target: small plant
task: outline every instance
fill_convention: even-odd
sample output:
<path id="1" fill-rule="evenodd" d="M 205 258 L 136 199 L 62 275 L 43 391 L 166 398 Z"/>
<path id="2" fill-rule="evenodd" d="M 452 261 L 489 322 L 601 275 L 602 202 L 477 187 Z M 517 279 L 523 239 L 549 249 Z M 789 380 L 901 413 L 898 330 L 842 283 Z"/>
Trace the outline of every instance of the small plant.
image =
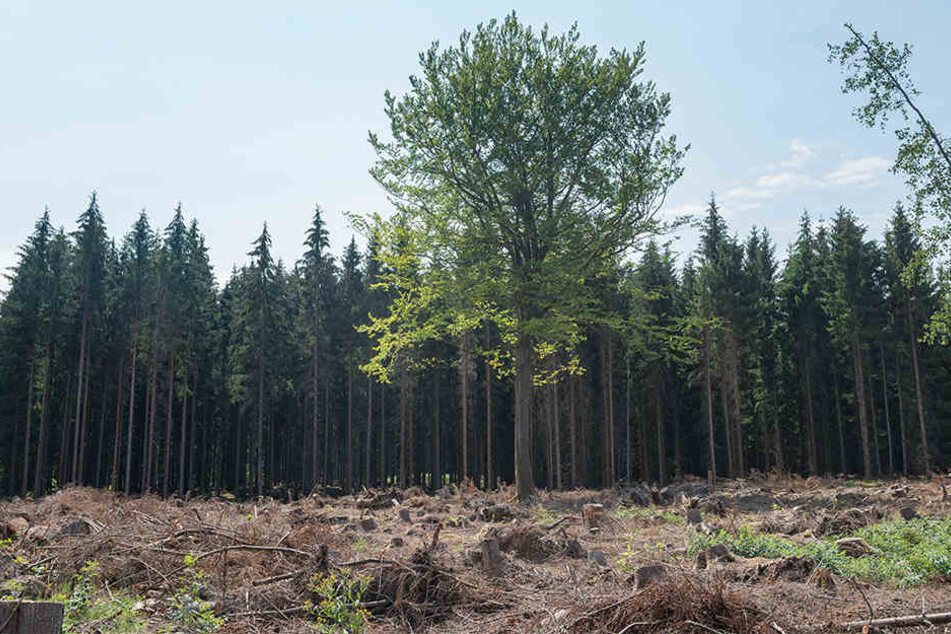
<path id="1" fill-rule="evenodd" d="M 617 519 L 634 518 L 648 519 L 655 518 L 660 518 L 667 523 L 680 524 L 684 524 L 684 518 L 680 515 L 659 509 L 653 506 L 647 507 L 626 506 L 622 505 L 615 510 L 614 515 Z"/>
<path id="2" fill-rule="evenodd" d="M 538 518 L 538 522 L 545 526 L 552 526 L 558 519 L 554 512 L 540 504 L 536 507 L 536 511 Z"/>
<path id="3" fill-rule="evenodd" d="M 189 554 L 184 557 L 185 571 L 183 575 L 179 577 L 179 586 L 170 601 L 171 607 L 170 618 L 179 625 L 184 626 L 191 634 L 204 634 L 215 631 L 226 622 L 224 618 L 215 615 L 212 604 L 202 598 L 205 592 L 205 582 L 208 574 L 196 566 L 198 560 Z M 168 631 L 178 631 L 176 627 Z"/>
<path id="4" fill-rule="evenodd" d="M 353 546 L 353 550 L 357 552 L 363 552 L 369 549 L 369 541 L 364 537 L 359 537 L 354 541 Z"/>
<path id="5" fill-rule="evenodd" d="M 345 570 L 326 574 L 316 573 L 310 580 L 307 587 L 315 596 L 316 603 L 308 601 L 304 608 L 316 618 L 318 632 L 325 634 L 359 634 L 365 629 L 370 613 L 362 606 L 362 598 L 369 584 L 369 577 L 354 575 Z"/>

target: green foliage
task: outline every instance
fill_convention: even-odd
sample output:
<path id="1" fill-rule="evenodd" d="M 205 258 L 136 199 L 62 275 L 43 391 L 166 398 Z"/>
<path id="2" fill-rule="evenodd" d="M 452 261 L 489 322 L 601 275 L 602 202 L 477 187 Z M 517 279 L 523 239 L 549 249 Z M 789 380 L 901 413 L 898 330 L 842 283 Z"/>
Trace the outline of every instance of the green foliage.
<path id="1" fill-rule="evenodd" d="M 724 544 L 736 555 L 743 557 L 777 558 L 795 556 L 809 556 L 836 574 L 868 580 L 893 582 L 900 587 L 917 585 L 939 577 L 951 575 L 951 518 L 942 519 L 917 518 L 909 521 L 899 520 L 884 522 L 857 530 L 853 535 L 863 539 L 877 551 L 865 557 L 853 558 L 842 553 L 836 548 L 834 536 L 803 544 L 776 535 L 759 533 L 745 524 L 734 534 L 724 531 L 708 536 L 693 532 L 688 541 L 688 555 L 693 555 L 715 544 Z"/>
<path id="2" fill-rule="evenodd" d="M 318 631 L 324 634 L 358 634 L 364 631 L 369 618 L 369 613 L 362 605 L 362 598 L 369 584 L 369 577 L 353 574 L 345 570 L 324 574 L 316 573 L 308 582 L 308 590 L 316 595 L 314 601 L 308 601 L 305 605 L 307 611 L 315 617 Z"/>
<path id="3" fill-rule="evenodd" d="M 622 519 L 630 518 L 647 519 L 659 518 L 668 523 L 677 524 L 682 524 L 686 521 L 682 515 L 668 511 L 652 506 L 645 507 L 620 505 L 614 512 L 615 517 Z"/>
<path id="4" fill-rule="evenodd" d="M 178 625 L 166 629 L 170 632 L 174 630 L 179 626 L 185 628 L 192 634 L 205 634 L 216 630 L 225 623 L 226 618 L 216 616 L 212 604 L 202 598 L 205 592 L 207 573 L 196 566 L 196 561 L 192 556 L 186 555 L 185 560 L 185 571 L 179 578 L 175 594 L 170 599 L 170 619 Z"/>

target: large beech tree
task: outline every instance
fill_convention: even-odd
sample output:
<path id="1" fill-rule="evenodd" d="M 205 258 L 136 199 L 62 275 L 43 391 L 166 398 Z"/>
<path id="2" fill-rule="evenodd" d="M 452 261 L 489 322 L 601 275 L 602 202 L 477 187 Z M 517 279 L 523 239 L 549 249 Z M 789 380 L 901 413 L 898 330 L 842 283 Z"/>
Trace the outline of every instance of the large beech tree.
<path id="1" fill-rule="evenodd" d="M 516 481 L 520 500 L 531 497 L 534 487 L 530 442 L 533 370 L 533 342 L 548 337 L 555 298 L 563 315 L 571 310 L 571 299 L 582 300 L 583 281 L 656 228 L 655 215 L 670 185 L 681 175 L 682 152 L 673 136 L 663 135 L 671 99 L 641 78 L 645 61 L 643 43 L 633 51 L 613 50 L 603 57 L 594 46 L 581 45 L 577 27 L 557 36 L 543 28 L 539 33 L 520 23 L 515 14 L 477 26 L 474 32 L 462 32 L 457 45 L 443 48 L 437 43 L 420 56 L 421 74 L 410 78 L 411 90 L 399 97 L 386 93 L 386 113 L 390 121 L 390 139 L 369 135 L 378 157 L 372 173 L 450 267 L 492 267 L 495 284 L 482 285 L 488 296 L 469 295 L 474 303 L 484 299 L 508 312 L 514 320 Z"/>

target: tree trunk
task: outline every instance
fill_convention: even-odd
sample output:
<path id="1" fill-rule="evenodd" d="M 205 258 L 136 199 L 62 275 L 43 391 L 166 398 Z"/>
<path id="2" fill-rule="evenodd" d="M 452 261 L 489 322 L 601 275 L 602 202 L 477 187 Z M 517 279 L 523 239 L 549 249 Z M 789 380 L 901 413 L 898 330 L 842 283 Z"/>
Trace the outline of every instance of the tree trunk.
<path id="1" fill-rule="evenodd" d="M 704 361 L 704 377 L 707 407 L 708 437 L 708 470 L 711 483 L 715 482 L 716 472 L 715 429 L 713 411 L 712 382 L 711 378 L 710 363 L 709 337 L 706 325 L 703 329 Z"/>
<path id="2" fill-rule="evenodd" d="M 120 361 L 117 376 L 118 392 L 116 401 L 115 416 L 115 428 L 112 461 L 110 473 L 110 486 L 113 491 L 117 491 L 118 481 L 119 458 L 121 442 L 122 425 L 121 423 L 122 411 L 124 376 L 124 358 L 120 356 Z"/>
<path id="3" fill-rule="evenodd" d="M 577 380 L 575 376 L 570 376 L 568 385 L 569 393 L 569 410 L 570 444 L 571 476 L 571 487 L 576 489 L 579 485 L 577 461 L 577 437 L 576 402 Z"/>
<path id="4" fill-rule="evenodd" d="M 29 380 L 27 394 L 27 407 L 26 424 L 23 457 L 23 467 L 21 491 L 21 497 L 25 498 L 27 494 L 29 477 L 30 454 L 31 444 L 32 419 L 35 364 L 31 351 Z M 15 466 L 15 462 L 10 465 L 12 470 Z M 35 497 L 40 497 L 38 492 Z"/>
<path id="5" fill-rule="evenodd" d="M 858 409 L 859 423 L 862 447 L 863 473 L 864 479 L 871 479 L 873 474 L 869 438 L 868 416 L 863 371 L 863 366 L 860 342 L 856 332 L 852 337 L 852 347 L 855 393 L 855 398 Z"/>
<path id="6" fill-rule="evenodd" d="M 104 443 L 104 430 L 106 418 L 106 403 L 108 391 L 107 381 L 103 378 L 100 409 L 101 413 L 97 440 L 96 461 L 95 473 L 93 479 L 95 487 L 99 488 L 101 485 L 102 463 Z"/>
<path id="7" fill-rule="evenodd" d="M 890 475 L 895 473 L 894 453 L 893 444 L 893 437 L 890 418 L 889 400 L 887 386 L 887 379 L 884 350 L 884 345 L 880 343 L 880 364 L 882 376 L 882 395 L 884 406 L 884 410 L 887 438 L 888 462 L 888 470 Z"/>
<path id="8" fill-rule="evenodd" d="M 87 308 L 84 308 L 81 328 L 80 349 L 77 376 L 77 382 L 76 403 L 73 433 L 74 431 L 73 446 L 73 461 L 71 482 L 76 483 L 79 476 L 79 467 L 78 463 L 81 426 L 82 400 L 84 383 L 83 378 L 86 358 L 87 334 L 87 330 L 89 317 Z"/>
<path id="9" fill-rule="evenodd" d="M 188 397 L 188 372 L 187 365 L 184 374 L 184 381 L 182 393 L 182 399 L 180 435 L 178 485 L 179 495 L 184 497 L 186 490 L 185 472 L 186 462 L 186 454 L 188 431 L 187 409 Z M 192 427 L 195 423 L 192 419 Z"/>
<path id="10" fill-rule="evenodd" d="M 531 499 L 534 494 L 534 478 L 532 468 L 531 424 L 533 378 L 532 361 L 533 348 L 531 337 L 523 331 L 518 333 L 517 341 L 515 381 L 515 474 L 517 495 L 520 502 L 525 502 Z"/>
<path id="11" fill-rule="evenodd" d="M 330 471 L 330 465 L 331 435 L 330 412 L 330 387 L 329 378 L 325 378 L 324 395 L 324 427 L 323 480 L 325 484 L 331 482 Z"/>
<path id="12" fill-rule="evenodd" d="M 493 448 L 492 392 L 492 368 L 487 355 L 485 363 L 485 391 L 486 413 L 486 464 L 487 480 L 486 485 L 488 490 L 494 490 L 495 486 L 495 474 Z M 485 335 L 485 346 L 487 352 L 490 344 L 490 337 L 489 326 L 486 324 Z"/>
<path id="13" fill-rule="evenodd" d="M 812 377 L 812 364 L 811 359 L 807 359 L 805 363 L 806 411 L 806 437 L 809 474 L 814 476 L 818 471 L 818 462 L 816 449 L 814 407 Z"/>
<path id="14" fill-rule="evenodd" d="M 169 360 L 169 364 L 167 386 L 167 401 L 163 464 L 163 478 L 162 497 L 167 499 L 169 490 L 170 468 L 172 441 L 174 430 L 173 404 L 174 400 L 174 380 L 175 358 L 175 351 L 172 350 Z"/>
<path id="15" fill-rule="evenodd" d="M 408 400 L 409 380 L 405 362 L 401 363 L 399 372 L 400 392 L 399 396 L 400 402 L 400 411 L 399 415 L 400 421 L 399 484 L 400 488 L 405 488 L 409 486 L 408 482 L 409 478 L 409 465 Z"/>
<path id="16" fill-rule="evenodd" d="M 148 396 L 149 400 L 149 429 L 148 436 L 147 459 L 143 465 L 144 475 L 145 473 L 143 491 L 146 492 L 150 490 L 152 481 L 152 470 L 155 440 L 155 427 L 157 392 L 157 369 L 158 361 L 156 357 L 152 361 L 150 392 Z"/>
<path id="17" fill-rule="evenodd" d="M 900 360 L 898 347 L 896 345 L 895 358 L 895 385 L 898 404 L 899 430 L 901 443 L 902 461 L 902 475 L 908 476 L 910 462 L 908 438 L 904 415 L 903 396 L 902 392 Z"/>
<path id="18" fill-rule="evenodd" d="M 866 378 L 867 384 L 866 388 L 868 392 L 869 401 L 870 423 L 870 433 L 873 441 L 872 446 L 874 453 L 874 465 L 876 474 L 882 474 L 881 463 L 881 456 L 879 434 L 877 426 L 877 417 L 874 399 L 874 393 L 872 375 L 872 364 L 871 359 L 868 359 L 868 367 L 863 369 L 868 372 Z"/>
<path id="19" fill-rule="evenodd" d="M 441 451 L 441 430 L 440 407 L 440 385 L 438 368 L 433 371 L 433 461 L 432 488 L 437 489 L 442 486 Z"/>
<path id="20" fill-rule="evenodd" d="M 380 422 L 379 445 L 378 467 L 379 479 L 382 485 L 386 486 L 388 476 L 387 472 L 386 451 L 386 432 L 385 409 L 386 398 L 385 397 L 386 385 L 381 383 L 380 388 Z"/>
<path id="21" fill-rule="evenodd" d="M 347 413 L 346 462 L 346 473 L 345 488 L 348 493 L 352 491 L 353 485 L 353 423 L 352 419 L 353 401 L 353 370 L 352 365 L 349 366 L 347 377 Z"/>
<path id="22" fill-rule="evenodd" d="M 372 407 L 373 403 L 372 392 L 372 380 L 369 374 L 367 376 L 367 407 L 366 430 L 365 476 L 364 480 L 367 486 L 372 486 L 371 477 L 371 464 L 372 446 L 371 442 L 372 436 Z"/>
<path id="23" fill-rule="evenodd" d="M 461 392 L 460 399 L 460 425 L 461 447 L 461 479 L 464 483 L 469 476 L 468 461 L 469 409 L 469 383 L 470 367 L 471 333 L 467 332 L 463 334 L 460 349 L 459 367 Z"/>
<path id="24" fill-rule="evenodd" d="M 917 411 L 921 444 L 923 473 L 929 477 L 931 467 L 930 460 L 929 445 L 927 437 L 927 430 L 924 409 L 917 344 L 916 331 L 916 326 L 911 307 L 910 301 L 907 305 L 907 315 L 910 333 L 912 358 L 913 373 L 915 385 Z"/>
<path id="25" fill-rule="evenodd" d="M 841 411 L 841 397 L 839 389 L 838 378 L 837 373 L 834 372 L 834 387 L 835 395 L 836 415 L 838 431 L 840 458 L 840 473 L 847 473 L 846 452 L 845 447 L 844 426 Z"/>
<path id="26" fill-rule="evenodd" d="M 561 434 L 560 425 L 560 404 L 558 386 L 557 382 L 553 385 L 554 399 L 554 427 L 555 449 L 555 483 L 558 490 L 562 490 L 562 468 L 561 443 L 560 438 Z"/>
<path id="27" fill-rule="evenodd" d="M 720 387 L 721 401 L 721 408 L 724 421 L 726 451 L 727 457 L 727 477 L 732 478 L 736 475 L 735 464 L 735 457 L 733 443 L 733 428 L 730 413 L 730 395 L 725 373 L 728 369 L 721 367 Z"/>
<path id="28" fill-rule="evenodd" d="M 40 417 L 40 424 L 38 434 L 38 445 L 34 475 L 34 483 L 33 490 L 35 498 L 43 495 L 45 484 L 44 476 L 45 472 L 45 461 L 47 441 L 47 428 L 50 409 L 52 386 L 52 369 L 51 346 L 47 344 L 44 366 L 44 387 Z"/>
<path id="29" fill-rule="evenodd" d="M 655 427 L 658 462 L 658 481 L 661 486 L 666 485 L 666 451 L 663 424 L 661 413 L 661 370 L 656 365 L 654 371 L 655 375 L 652 393 L 652 403 L 654 423 Z"/>
<path id="30" fill-rule="evenodd" d="M 256 493 L 259 498 L 263 495 L 264 483 L 264 449 L 263 445 L 264 439 L 264 374 L 263 353 L 259 353 L 258 390 L 258 402 L 257 415 L 256 438 Z"/>
<path id="31" fill-rule="evenodd" d="M 81 420 L 81 427 L 79 448 L 78 473 L 78 482 L 83 484 L 85 476 L 85 463 L 86 435 L 86 428 L 90 415 L 90 381 L 91 377 L 87 367 L 85 374 L 85 384 Z"/>
<path id="32" fill-rule="evenodd" d="M 625 470 L 627 482 L 631 482 L 633 477 L 631 454 L 632 447 L 631 442 L 631 364 L 629 356 L 626 360 L 625 389 L 625 459 L 626 465 Z"/>

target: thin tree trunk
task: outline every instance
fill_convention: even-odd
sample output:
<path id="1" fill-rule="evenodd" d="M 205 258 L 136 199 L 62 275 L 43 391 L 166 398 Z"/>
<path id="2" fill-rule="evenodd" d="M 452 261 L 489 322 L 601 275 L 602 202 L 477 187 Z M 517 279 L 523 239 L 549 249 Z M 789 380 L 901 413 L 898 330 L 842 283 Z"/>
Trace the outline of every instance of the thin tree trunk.
<path id="1" fill-rule="evenodd" d="M 882 395 L 884 406 L 884 410 L 887 438 L 888 462 L 888 470 L 889 474 L 894 474 L 895 470 L 893 441 L 893 437 L 890 416 L 889 400 L 887 386 L 887 379 L 884 350 L 884 344 L 880 344 L 880 363 L 882 383 Z"/>
<path id="2" fill-rule="evenodd" d="M 860 343 L 856 332 L 852 337 L 852 347 L 855 393 L 855 397 L 858 408 L 859 422 L 862 446 L 863 474 L 865 479 L 871 479 L 873 473 L 871 457 L 871 450 L 869 440 L 869 431 L 867 406 L 863 373 L 863 364 Z"/>
<path id="3" fill-rule="evenodd" d="M 661 371 L 659 367 L 655 367 L 655 380 L 652 392 L 653 415 L 655 424 L 658 461 L 658 482 L 663 487 L 666 483 L 666 450 L 662 416 L 661 415 L 661 399 L 660 395 L 661 387 Z"/>
<path id="4" fill-rule="evenodd" d="M 869 399 L 870 423 L 870 431 L 873 441 L 872 445 L 874 452 L 874 458 L 875 472 L 880 475 L 882 473 L 881 464 L 881 456 L 879 434 L 877 426 L 877 417 L 874 399 L 874 394 L 872 374 L 872 364 L 871 359 L 868 359 L 867 378 L 867 388 Z"/>
<path id="5" fill-rule="evenodd" d="M 70 457 L 70 435 L 72 431 L 69 414 L 69 398 L 72 388 L 72 374 L 67 371 L 67 381 L 66 390 L 63 395 L 63 399 L 61 409 L 62 413 L 61 428 L 62 432 L 59 439 L 58 482 L 66 482 L 70 476 L 69 469 L 71 468 Z"/>
<path id="6" fill-rule="evenodd" d="M 834 375 L 834 384 L 836 413 L 838 432 L 840 456 L 840 473 L 847 473 L 845 442 L 843 420 L 841 412 L 841 397 L 839 388 L 837 372 Z"/>
<path id="7" fill-rule="evenodd" d="M 382 485 L 386 485 L 388 476 L 387 472 L 386 449 L 385 395 L 386 388 L 385 384 L 380 384 L 380 423 L 378 463 L 379 479 Z"/>
<path id="8" fill-rule="evenodd" d="M 433 373 L 434 404 L 433 405 L 433 432 L 434 446 L 433 465 L 432 486 L 435 490 L 442 486 L 441 451 L 441 430 L 440 407 L 440 385 L 438 368 Z"/>
<path id="9" fill-rule="evenodd" d="M 169 360 L 169 364 L 167 386 L 167 401 L 163 464 L 163 478 L 162 497 L 167 499 L 169 490 L 170 467 L 170 463 L 172 443 L 172 438 L 174 431 L 173 404 L 174 398 L 174 380 L 175 358 L 175 351 L 172 350 Z"/>
<path id="10" fill-rule="evenodd" d="M 348 369 L 347 382 L 347 428 L 346 449 L 347 453 L 346 460 L 346 489 L 348 493 L 353 490 L 353 419 L 353 368 L 351 364 Z"/>
<path id="11" fill-rule="evenodd" d="M 525 331 L 518 333 L 516 351 L 515 404 L 516 415 L 515 426 L 515 473 L 517 496 L 520 501 L 528 501 L 534 494 L 534 476 L 532 468 L 531 424 L 533 379 L 532 364 L 532 356 L 533 348 L 530 336 Z"/>
<path id="12" fill-rule="evenodd" d="M 158 361 L 155 357 L 152 361 L 151 382 L 148 398 L 149 398 L 149 427 L 148 438 L 147 459 L 143 465 L 145 474 L 143 491 L 147 492 L 151 489 L 153 468 L 153 459 L 155 452 L 155 425 L 157 398 L 157 371 Z"/>
<path id="13" fill-rule="evenodd" d="M 44 366 L 44 386 L 40 417 L 40 424 L 38 434 L 38 446 L 34 474 L 34 482 L 33 491 L 34 497 L 39 497 L 44 494 L 45 480 L 44 482 L 46 448 L 47 444 L 47 428 L 50 409 L 52 386 L 52 369 L 51 346 L 47 344 Z"/>
<path id="14" fill-rule="evenodd" d="M 736 475 L 735 464 L 735 457 L 733 443 L 733 428 L 730 413 L 730 396 L 729 389 L 726 377 L 727 368 L 721 368 L 722 374 L 720 379 L 721 408 L 724 421 L 725 437 L 727 460 L 727 477 L 731 478 Z"/>
<path id="15" fill-rule="evenodd" d="M 711 483 L 715 482 L 716 476 L 715 428 L 714 424 L 712 386 L 710 363 L 709 334 L 705 325 L 703 331 L 704 359 L 704 376 L 707 408 L 708 436 L 708 470 Z"/>
<path id="16" fill-rule="evenodd" d="M 258 391 L 257 423 L 256 428 L 256 440 L 255 444 L 256 454 L 256 493 L 259 498 L 263 495 L 264 483 L 264 433 L 263 429 L 264 425 L 264 375 L 263 352 L 259 352 Z"/>
<path id="17" fill-rule="evenodd" d="M 910 331 L 912 358 L 913 373 L 915 384 L 917 413 L 918 417 L 921 446 L 923 473 L 930 476 L 931 465 L 923 400 L 923 394 L 921 383 L 916 333 L 916 326 L 909 301 L 907 305 L 907 315 Z"/>
<path id="18" fill-rule="evenodd" d="M 549 491 L 554 490 L 554 472 L 555 468 L 554 463 L 554 456 L 553 421 L 554 415 L 553 392 L 550 385 L 544 395 L 547 403 L 546 422 L 548 471 L 547 476 L 547 486 Z"/>
<path id="19" fill-rule="evenodd" d="M 85 473 L 86 429 L 87 423 L 90 416 L 90 383 L 91 377 L 87 367 L 85 374 L 85 385 L 81 419 L 81 429 L 79 437 L 80 441 L 79 446 L 78 475 L 78 483 L 84 483 Z"/>
<path id="20" fill-rule="evenodd" d="M 807 359 L 805 363 L 806 409 L 806 437 L 809 475 L 815 475 L 818 471 L 818 462 L 816 448 L 814 413 L 814 406 L 812 376 L 812 364 L 811 359 Z"/>
<path id="21" fill-rule="evenodd" d="M 31 352 L 29 381 L 27 395 L 27 409 L 26 424 L 23 457 L 23 469 L 22 476 L 21 497 L 25 498 L 27 494 L 29 477 L 32 422 L 33 399 L 35 372 L 35 361 L 32 357 Z M 15 467 L 15 462 L 12 462 L 11 468 Z M 35 497 L 40 497 L 38 492 Z"/>
<path id="22" fill-rule="evenodd" d="M 117 491 L 118 481 L 119 458 L 121 442 L 122 425 L 121 421 L 122 413 L 124 374 L 124 358 L 120 357 L 119 369 L 117 375 L 118 392 L 117 396 L 115 412 L 115 428 L 112 461 L 110 475 L 110 486 L 113 491 Z"/>
<path id="23" fill-rule="evenodd" d="M 96 459 L 96 463 L 94 479 L 95 487 L 99 488 L 101 485 L 102 465 L 104 438 L 104 430 L 106 418 L 106 403 L 108 388 L 105 378 L 103 378 L 102 394 L 100 407 L 101 411 L 100 421 L 97 442 Z"/>
<path id="24" fill-rule="evenodd" d="M 557 382 L 553 384 L 554 402 L 554 428 L 555 450 L 555 483 L 558 490 L 562 490 L 562 466 L 561 443 L 560 438 L 561 434 L 560 423 L 560 404 L 558 386 Z"/>
<path id="25" fill-rule="evenodd" d="M 469 476 L 468 459 L 469 411 L 469 373 L 471 338 L 470 332 L 466 332 L 463 336 L 460 348 L 460 357 L 459 366 L 461 390 L 460 415 L 461 457 L 461 479 L 464 483 Z"/>
<path id="26" fill-rule="evenodd" d="M 633 477 L 631 454 L 631 378 L 631 364 L 629 356 L 626 361 L 625 390 L 625 444 L 626 478 L 629 483 Z"/>
<path id="27" fill-rule="evenodd" d="M 895 383 L 898 403 L 898 410 L 902 457 L 902 474 L 907 476 L 910 468 L 909 446 L 907 432 L 904 415 L 903 396 L 901 382 L 900 361 L 897 347 L 895 354 L 896 367 Z"/>
<path id="28" fill-rule="evenodd" d="M 577 434 L 576 403 L 577 380 L 575 376 L 570 376 L 568 385 L 569 393 L 569 416 L 570 438 L 571 481 L 572 488 L 577 488 L 579 484 L 578 476 L 577 453 Z"/>
<path id="29" fill-rule="evenodd" d="M 179 495 L 184 497 L 186 490 L 185 472 L 186 462 L 186 452 L 188 433 L 187 406 L 188 400 L 188 372 L 187 365 L 184 374 L 184 380 L 182 392 L 182 399 L 180 435 L 178 485 Z M 194 420 L 192 424 L 194 427 Z"/>
<path id="30" fill-rule="evenodd" d="M 401 363 L 399 372 L 400 390 L 399 398 L 400 400 L 400 433 L 399 486 L 404 489 L 409 486 L 408 482 L 409 478 L 409 459 L 408 406 L 408 396 L 409 384 L 408 373 L 404 362 Z"/>
<path id="31" fill-rule="evenodd" d="M 373 403 L 372 394 L 372 380 L 369 374 L 367 376 L 367 408 L 366 431 L 366 436 L 365 477 L 365 482 L 368 486 L 372 486 L 371 478 L 371 462 L 372 446 L 371 442 L 372 436 L 372 407 Z"/>
<path id="32" fill-rule="evenodd" d="M 485 362 L 485 391 L 486 413 L 486 455 L 487 489 L 494 490 L 495 486 L 495 470 L 493 450 L 493 428 L 492 405 L 492 368 L 487 354 Z M 485 346 L 487 352 L 490 344 L 490 337 L 489 326 L 486 324 L 485 335 Z"/>
<path id="33" fill-rule="evenodd" d="M 331 482 L 330 471 L 330 453 L 331 443 L 330 404 L 330 391 L 329 378 L 325 378 L 324 395 L 324 451 L 323 456 L 324 460 L 323 471 L 323 478 L 325 484 Z"/>
<path id="34" fill-rule="evenodd" d="M 88 317 L 88 308 L 84 308 L 81 330 L 80 347 L 77 376 L 77 386 L 75 416 L 73 446 L 72 482 L 76 483 L 79 476 L 79 466 L 77 460 L 79 456 L 79 448 L 81 428 L 82 398 L 84 383 L 83 379 L 86 356 Z"/>

